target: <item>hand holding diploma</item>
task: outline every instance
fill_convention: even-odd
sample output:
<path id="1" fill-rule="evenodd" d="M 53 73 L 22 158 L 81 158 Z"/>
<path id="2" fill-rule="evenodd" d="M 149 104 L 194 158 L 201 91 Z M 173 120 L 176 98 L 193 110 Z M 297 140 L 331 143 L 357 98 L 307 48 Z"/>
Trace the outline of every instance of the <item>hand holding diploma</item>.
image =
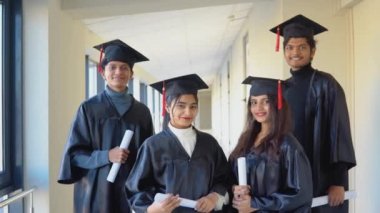
<path id="1" fill-rule="evenodd" d="M 134 132 L 130 130 L 126 130 L 122 140 L 119 148 L 117 149 L 128 149 L 128 147 Z M 115 179 L 121 165 L 121 163 L 114 163 L 113 164 L 109 173 L 107 177 L 107 181 L 111 182 L 113 183 Z M 121 158 L 121 162 L 123 158 Z M 111 149 L 110 153 L 112 151 Z"/>
<path id="2" fill-rule="evenodd" d="M 188 199 L 182 198 L 179 197 L 180 201 L 179 205 L 183 207 L 191 208 L 194 209 L 196 205 L 196 201 Z M 161 202 L 163 201 L 171 195 L 169 194 L 167 194 L 157 193 L 154 198 L 154 201 L 157 202 Z"/>
<path id="3" fill-rule="evenodd" d="M 328 204 L 328 196 L 319 196 L 321 197 L 317 197 L 313 198 L 312 202 L 312 206 L 310 207 L 316 207 Z M 355 199 L 357 195 L 358 194 L 354 191 L 346 191 L 344 194 L 344 200 Z"/>
<path id="4" fill-rule="evenodd" d="M 235 185 L 233 188 L 234 200 L 238 201 L 242 201 L 242 200 L 245 195 L 249 195 L 250 188 L 249 187 L 247 184 L 247 180 L 246 163 L 246 158 L 244 157 L 240 157 L 237 159 L 238 173 L 238 184 L 240 185 Z"/>

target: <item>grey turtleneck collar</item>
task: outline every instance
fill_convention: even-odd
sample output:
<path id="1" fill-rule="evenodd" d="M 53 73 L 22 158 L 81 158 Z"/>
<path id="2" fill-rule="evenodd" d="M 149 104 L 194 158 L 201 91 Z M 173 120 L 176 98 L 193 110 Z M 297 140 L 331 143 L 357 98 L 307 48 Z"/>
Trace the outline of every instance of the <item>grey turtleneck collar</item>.
<path id="1" fill-rule="evenodd" d="M 122 92 L 117 92 L 113 90 L 107 85 L 105 90 L 107 95 L 111 98 L 111 100 L 119 114 L 120 115 L 122 115 L 131 107 L 133 99 L 131 95 L 129 94 L 128 93 L 128 87 Z"/>

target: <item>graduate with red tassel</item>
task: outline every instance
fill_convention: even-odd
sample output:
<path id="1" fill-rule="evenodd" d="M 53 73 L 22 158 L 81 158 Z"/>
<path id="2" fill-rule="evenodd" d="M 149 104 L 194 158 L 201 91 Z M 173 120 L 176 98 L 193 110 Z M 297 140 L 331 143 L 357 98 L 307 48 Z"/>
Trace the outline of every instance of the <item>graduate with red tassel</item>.
<path id="1" fill-rule="evenodd" d="M 311 184 L 312 180 L 310 166 L 308 159 L 301 146 L 291 132 L 291 120 L 288 106 L 282 95 L 283 88 L 287 87 L 286 83 L 280 80 L 265 78 L 253 77 L 249 76 L 242 82 L 251 86 L 247 106 L 246 124 L 236 146 L 229 157 L 229 162 L 233 171 L 232 203 L 230 212 L 288 212 L 307 213 L 311 210 L 312 192 L 312 188 Z M 247 181 L 247 185 L 238 185 L 238 167 L 237 162 L 239 157 L 245 157 L 246 161 Z"/>
<path id="2" fill-rule="evenodd" d="M 300 14 L 295 16 L 272 28 L 270 31 L 276 34 L 277 45 L 280 34 L 284 39 L 283 44 L 284 58 L 289 66 L 291 77 L 286 81 L 291 83 L 291 87 L 287 89 L 285 97 L 289 104 L 291 109 L 292 118 L 294 123 L 294 134 L 303 147 L 311 163 L 313 174 L 313 189 L 314 197 L 324 196 L 327 195 L 330 204 L 311 209 L 313 213 L 348 213 L 348 201 L 344 201 L 344 192 L 349 190 L 348 182 L 348 170 L 357 165 L 356 162 L 350 127 L 349 114 L 347 108 L 344 91 L 338 81 L 329 73 L 312 68 L 312 62 L 316 52 L 316 39 L 313 37 L 328 30 L 316 22 Z"/>
<path id="3" fill-rule="evenodd" d="M 193 123 L 198 113 L 198 90 L 208 88 L 207 84 L 196 74 L 190 74 L 160 81 L 150 85 L 155 89 L 163 94 L 164 125 L 162 131 L 146 140 L 138 153 L 137 160 L 128 178 L 126 186 L 131 196 L 130 201 L 135 212 L 164 212 L 183 213 L 206 212 L 221 212 L 228 201 L 227 197 L 229 171 L 227 161 L 224 152 L 214 137 L 195 128 Z M 191 200 L 196 203 L 194 208 L 180 205 L 180 198 Z M 154 199 L 157 194 L 164 194 L 165 200 Z"/>

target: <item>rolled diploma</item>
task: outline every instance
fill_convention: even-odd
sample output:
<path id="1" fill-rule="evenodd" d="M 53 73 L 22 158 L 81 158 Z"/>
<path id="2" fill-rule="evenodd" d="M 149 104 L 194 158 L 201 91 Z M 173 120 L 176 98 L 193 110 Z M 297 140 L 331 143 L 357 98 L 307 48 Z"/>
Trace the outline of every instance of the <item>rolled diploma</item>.
<path id="1" fill-rule="evenodd" d="M 321 197 L 316 197 L 312 199 L 312 207 L 311 205 L 312 209 L 314 207 L 325 205 L 328 204 L 328 196 L 319 196 Z M 344 200 L 347 200 L 356 198 L 357 195 L 355 191 L 346 191 L 344 194 Z"/>
<path id="2" fill-rule="evenodd" d="M 127 149 L 129 145 L 134 132 L 130 130 L 126 130 L 120 145 L 119 147 L 122 149 Z M 111 182 L 113 183 L 116 177 L 118 172 L 121 165 L 120 163 L 113 163 L 113 164 L 109 173 L 107 177 L 107 181 Z"/>
<path id="3" fill-rule="evenodd" d="M 239 185 L 247 185 L 247 180 L 246 163 L 246 158 L 244 157 L 239 157 L 237 163 L 238 161 L 238 177 Z"/>
<path id="4" fill-rule="evenodd" d="M 191 208 L 195 209 L 196 203 L 196 201 L 184 198 L 179 198 L 180 200 L 180 206 L 184 207 Z M 169 196 L 168 194 L 158 193 L 157 193 L 154 198 L 155 203 L 156 202 L 160 202 L 167 198 Z"/>

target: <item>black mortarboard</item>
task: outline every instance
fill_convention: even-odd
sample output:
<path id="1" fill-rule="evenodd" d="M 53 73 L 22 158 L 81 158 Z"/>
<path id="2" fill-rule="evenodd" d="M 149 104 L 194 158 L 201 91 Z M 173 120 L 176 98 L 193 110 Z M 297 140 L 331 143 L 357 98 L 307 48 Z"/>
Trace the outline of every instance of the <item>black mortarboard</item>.
<path id="1" fill-rule="evenodd" d="M 118 39 L 114 39 L 116 40 L 109 41 L 95 46 L 93 47 L 97 49 L 101 52 L 99 64 L 100 64 L 100 62 L 103 67 L 108 63 L 111 61 L 119 61 L 127 63 L 130 67 L 132 70 L 134 63 L 144 61 L 148 61 L 149 59 L 125 43 Z M 102 58 L 103 54 L 104 52 L 104 57 Z"/>
<path id="2" fill-rule="evenodd" d="M 173 78 L 164 80 L 151 84 L 149 85 L 152 87 L 161 93 L 162 93 L 163 97 L 163 116 L 165 111 L 164 109 L 166 104 L 166 97 L 169 96 L 184 94 L 197 94 L 198 90 L 203 89 L 207 89 L 208 87 L 206 83 L 196 74 L 188 74 L 190 75 L 186 75 Z"/>
<path id="3" fill-rule="evenodd" d="M 278 52 L 279 44 L 279 37 L 280 35 L 284 37 L 286 39 L 290 37 L 309 37 L 313 38 L 313 36 L 328 30 L 324 27 L 310 19 L 309 19 L 304 16 L 300 14 L 298 15 L 293 17 L 275 27 L 273 27 L 270 31 L 277 34 L 276 52 L 277 50 Z"/>
<path id="4" fill-rule="evenodd" d="M 256 77 L 249 76 L 241 83 L 251 85 L 250 92 L 250 96 L 269 95 L 276 95 L 278 98 L 278 109 L 282 109 L 282 91 L 286 88 L 287 84 L 286 82 L 281 80 L 268 78 Z"/>
<path id="5" fill-rule="evenodd" d="M 196 74 L 189 74 L 191 75 L 186 75 L 168 79 L 154 83 L 150 85 L 152 87 L 161 93 L 163 93 L 163 87 L 165 87 L 165 91 L 167 96 L 171 95 L 184 94 L 196 94 L 198 90 L 203 89 L 207 89 L 208 87 L 206 83 Z"/>

